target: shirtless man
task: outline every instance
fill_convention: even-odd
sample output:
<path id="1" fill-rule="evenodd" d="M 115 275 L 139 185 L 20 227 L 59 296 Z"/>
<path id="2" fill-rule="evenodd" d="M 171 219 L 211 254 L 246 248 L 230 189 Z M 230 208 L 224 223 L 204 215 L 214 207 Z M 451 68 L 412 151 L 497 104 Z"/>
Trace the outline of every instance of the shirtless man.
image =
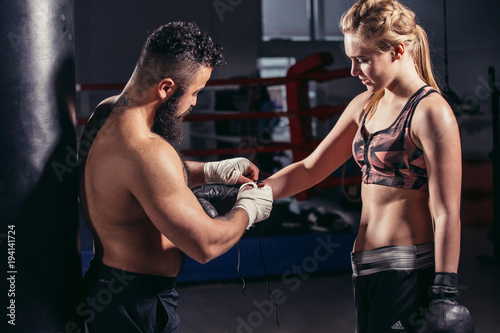
<path id="1" fill-rule="evenodd" d="M 227 252 L 251 225 L 268 217 L 272 207 L 272 193 L 269 187 L 259 188 L 253 183 L 258 177 L 258 168 L 243 157 L 208 163 L 183 161 L 176 148 L 182 137 L 182 120 L 196 103 L 197 95 L 204 87 L 214 67 L 222 64 L 221 48 L 192 23 L 175 22 L 162 26 L 150 35 L 144 46 L 134 72 L 121 94 L 107 99 L 100 103 L 87 125 L 80 146 L 81 165 L 80 174 L 80 197 L 82 209 L 93 235 L 95 244 L 95 256 L 84 279 L 86 301 L 94 311 L 86 311 L 85 320 L 90 332 L 178 332 L 179 320 L 175 312 L 178 296 L 174 288 L 175 278 L 181 267 L 183 253 L 203 264 Z M 242 184 L 249 182 L 254 186 L 241 186 L 235 206 L 226 215 L 212 218 L 207 215 L 191 191 L 192 187 L 209 183 Z"/>

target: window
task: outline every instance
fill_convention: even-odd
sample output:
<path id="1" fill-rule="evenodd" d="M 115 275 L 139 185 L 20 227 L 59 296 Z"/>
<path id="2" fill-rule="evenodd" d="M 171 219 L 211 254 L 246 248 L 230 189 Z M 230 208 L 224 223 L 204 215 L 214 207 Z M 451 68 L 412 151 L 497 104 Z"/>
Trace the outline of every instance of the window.
<path id="1" fill-rule="evenodd" d="M 267 41 L 275 39 L 288 39 L 296 41 L 306 40 L 310 39 L 309 27 L 308 2 L 310 0 L 262 0 L 263 41 Z"/>
<path id="2" fill-rule="evenodd" d="M 323 16 L 322 20 L 318 20 L 323 23 L 323 36 L 318 36 L 318 39 L 328 40 L 332 41 L 336 41 L 343 40 L 343 35 L 339 27 L 339 22 L 343 13 L 347 11 L 352 5 L 354 1 L 346 0 L 322 0 L 323 4 L 323 8 L 322 12 Z"/>
<path id="3" fill-rule="evenodd" d="M 282 77 L 286 76 L 289 67 L 295 64 L 295 58 L 285 57 L 263 57 L 258 59 L 257 66 L 261 78 Z M 286 110 L 286 90 L 284 85 L 280 85 L 276 86 L 271 86 L 267 87 L 267 89 L 271 99 L 275 106 L 276 110 Z"/>
<path id="4" fill-rule="evenodd" d="M 338 24 L 342 14 L 349 9 L 353 2 L 352 0 L 262 0 L 262 41 L 269 41 L 275 39 L 286 39 L 294 41 L 317 41 L 321 40 L 334 41 L 344 40 Z"/>

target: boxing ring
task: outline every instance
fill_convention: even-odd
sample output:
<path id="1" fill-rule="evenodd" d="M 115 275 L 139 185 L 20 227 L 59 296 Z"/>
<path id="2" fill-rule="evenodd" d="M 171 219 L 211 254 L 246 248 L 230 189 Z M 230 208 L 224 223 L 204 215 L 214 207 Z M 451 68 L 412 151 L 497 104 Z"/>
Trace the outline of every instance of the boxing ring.
<path id="1" fill-rule="evenodd" d="M 262 78 L 221 79 L 209 80 L 206 85 L 207 88 L 222 87 L 236 87 L 245 88 L 249 87 L 285 85 L 286 93 L 287 110 L 267 112 L 256 110 L 245 111 L 198 113 L 191 113 L 183 121 L 188 122 L 220 121 L 243 120 L 255 120 L 285 117 L 289 119 L 290 142 L 272 142 L 261 145 L 256 149 L 258 153 L 280 152 L 291 149 L 293 157 L 292 162 L 300 161 L 309 155 L 322 139 L 314 140 L 312 133 L 312 116 L 322 121 L 341 114 L 345 108 L 345 105 L 322 105 L 310 107 L 308 92 L 308 84 L 310 80 L 321 83 L 341 78 L 350 77 L 350 68 L 334 70 L 329 70 L 325 68 L 333 63 L 333 58 L 330 53 L 316 53 L 299 61 L 294 65 L 290 67 L 285 77 Z M 238 147 L 230 148 L 181 149 L 183 155 L 189 157 L 225 155 L 242 155 L 242 149 Z M 125 84 L 77 84 L 77 92 L 93 91 L 120 90 L 124 88 Z M 330 188 L 341 184 L 341 178 L 330 176 L 315 187 L 320 188 Z M 358 185 L 361 179 L 358 175 L 354 177 L 345 177 L 342 181 L 345 186 Z M 303 200 L 313 195 L 313 189 L 296 195 L 297 200 Z M 86 124 L 87 118 L 77 118 L 77 125 L 81 127 Z"/>
<path id="2" fill-rule="evenodd" d="M 291 151 L 292 162 L 299 161 L 308 156 L 321 140 L 313 137 L 312 120 L 313 116 L 321 121 L 341 115 L 346 105 L 319 105 L 311 108 L 308 94 L 310 81 L 322 83 L 337 79 L 350 77 L 350 68 L 332 70 L 326 69 L 335 61 L 330 53 L 315 53 L 299 61 L 290 67 L 285 77 L 259 78 L 220 79 L 209 80 L 206 85 L 207 89 L 222 89 L 226 87 L 239 89 L 285 85 L 287 110 L 275 111 L 251 110 L 247 111 L 211 111 L 200 113 L 192 112 L 183 121 L 188 122 L 257 121 L 264 119 L 288 118 L 289 142 L 274 142 L 256 143 L 253 151 L 257 154 Z M 310 232 L 302 234 L 265 236 L 261 237 L 245 237 L 240 240 L 242 274 L 248 277 L 259 277 L 264 275 L 258 250 L 260 245 L 264 254 L 269 275 L 278 276 L 285 274 L 292 267 L 299 267 L 306 265 L 306 270 L 317 272 L 350 270 L 350 254 L 355 235 L 351 233 Z M 177 282 L 192 282 L 214 280 L 239 279 L 236 269 L 237 252 L 235 247 L 224 255 L 206 264 L 202 265 L 187 257 Z M 359 173 L 346 175 L 332 174 L 313 188 L 296 195 L 296 201 L 305 201 L 314 197 L 316 188 L 326 189 L 335 187 L 359 186 L 361 179 Z M 245 150 L 240 145 L 235 147 L 197 148 L 190 147 L 180 150 L 185 157 L 200 158 L 211 156 L 244 156 Z M 84 92 L 121 90 L 126 84 L 78 84 L 77 91 Z M 85 271 L 92 256 L 91 251 L 82 250 L 82 264 Z M 78 117 L 77 125 L 82 128 L 88 119 Z M 238 138 L 232 138 L 235 144 L 241 143 Z M 322 253 L 323 255 L 316 259 L 315 254 Z"/>

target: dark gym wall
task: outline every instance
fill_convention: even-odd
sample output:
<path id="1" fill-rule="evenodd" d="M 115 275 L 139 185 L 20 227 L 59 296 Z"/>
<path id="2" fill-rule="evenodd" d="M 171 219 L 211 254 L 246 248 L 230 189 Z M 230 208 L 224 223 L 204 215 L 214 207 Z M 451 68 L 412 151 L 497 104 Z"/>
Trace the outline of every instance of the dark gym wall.
<path id="1" fill-rule="evenodd" d="M 229 0 L 237 6 L 228 5 L 222 10 L 215 6 L 212 1 L 189 0 L 173 1 L 152 0 L 147 2 L 112 0 L 76 1 L 75 6 L 77 74 L 77 83 L 108 83 L 125 82 L 129 77 L 137 60 L 141 48 L 149 33 L 162 24 L 177 20 L 194 21 L 204 30 L 212 34 L 218 43 L 224 46 L 228 67 L 215 70 L 212 77 L 228 77 L 232 75 L 246 75 L 251 71 L 255 71 L 255 62 L 260 31 L 260 23 L 255 21 L 260 12 L 260 6 L 256 6 L 257 1 Z M 221 0 L 223 4 L 228 0 Z"/>
<path id="2" fill-rule="evenodd" d="M 261 51 L 272 52 L 260 43 L 261 22 L 260 1 L 226 0 L 201 0 L 167 1 L 153 0 L 141 3 L 129 0 L 90 0 L 75 2 L 75 18 L 77 45 L 77 82 L 113 82 L 126 80 L 134 64 L 148 32 L 160 25 L 173 20 L 191 20 L 210 32 L 225 48 L 228 59 L 228 67 L 213 74 L 224 78 L 231 75 L 247 75 L 254 69 L 256 56 L 266 56 Z M 450 83 L 459 95 L 469 94 L 475 90 L 474 82 L 487 64 L 500 65 L 500 57 L 497 56 L 500 49 L 500 39 L 495 36 L 500 29 L 500 22 L 497 18 L 500 7 L 498 2 L 490 0 L 447 0 Z M 435 55 L 434 63 L 444 82 L 443 53 L 443 0 L 402 0 L 415 11 L 422 26 L 427 30 Z M 299 55 L 315 52 L 317 48 L 324 49 L 323 43 L 301 43 L 297 50 L 288 45 L 284 50 L 274 50 L 276 54 L 290 51 Z M 336 42 L 327 43 L 334 52 L 338 47 Z M 351 3 L 355 2 L 351 0 L 342 0 Z M 219 7 L 224 3 L 228 7 Z"/>
<path id="3" fill-rule="evenodd" d="M 472 115 L 461 113 L 457 117 L 461 131 L 463 156 L 464 160 L 490 160 L 489 154 L 492 150 L 492 143 L 491 92 L 487 86 L 488 74 L 488 67 L 493 66 L 497 72 L 497 86 L 500 86 L 500 39 L 498 35 L 500 28 L 500 21 L 497 16 L 500 11 L 500 2 L 489 0 L 468 1 L 464 0 L 447 0 L 448 53 L 449 83 L 450 88 L 455 92 L 466 105 L 479 105 L 479 113 Z M 423 27 L 427 30 L 432 48 L 434 65 L 438 73 L 439 83 L 445 85 L 443 0 L 410 0 L 404 2 L 414 9 Z"/>

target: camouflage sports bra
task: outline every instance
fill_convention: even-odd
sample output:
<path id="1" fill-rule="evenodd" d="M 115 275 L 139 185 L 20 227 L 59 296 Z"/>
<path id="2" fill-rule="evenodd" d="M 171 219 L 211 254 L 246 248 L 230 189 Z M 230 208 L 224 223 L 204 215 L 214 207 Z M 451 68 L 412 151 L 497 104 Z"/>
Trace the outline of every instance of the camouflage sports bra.
<path id="1" fill-rule="evenodd" d="M 422 150 L 415 146 L 410 137 L 410 126 L 412 117 L 419 102 L 428 95 L 437 91 L 429 86 L 424 86 L 417 91 L 408 101 L 395 121 L 385 129 L 369 134 L 365 128 L 366 114 L 362 115 L 360 125 L 353 141 L 353 155 L 362 172 L 362 181 L 366 184 L 375 184 L 393 187 L 421 190 L 428 190 L 428 179 L 425 161 Z"/>

